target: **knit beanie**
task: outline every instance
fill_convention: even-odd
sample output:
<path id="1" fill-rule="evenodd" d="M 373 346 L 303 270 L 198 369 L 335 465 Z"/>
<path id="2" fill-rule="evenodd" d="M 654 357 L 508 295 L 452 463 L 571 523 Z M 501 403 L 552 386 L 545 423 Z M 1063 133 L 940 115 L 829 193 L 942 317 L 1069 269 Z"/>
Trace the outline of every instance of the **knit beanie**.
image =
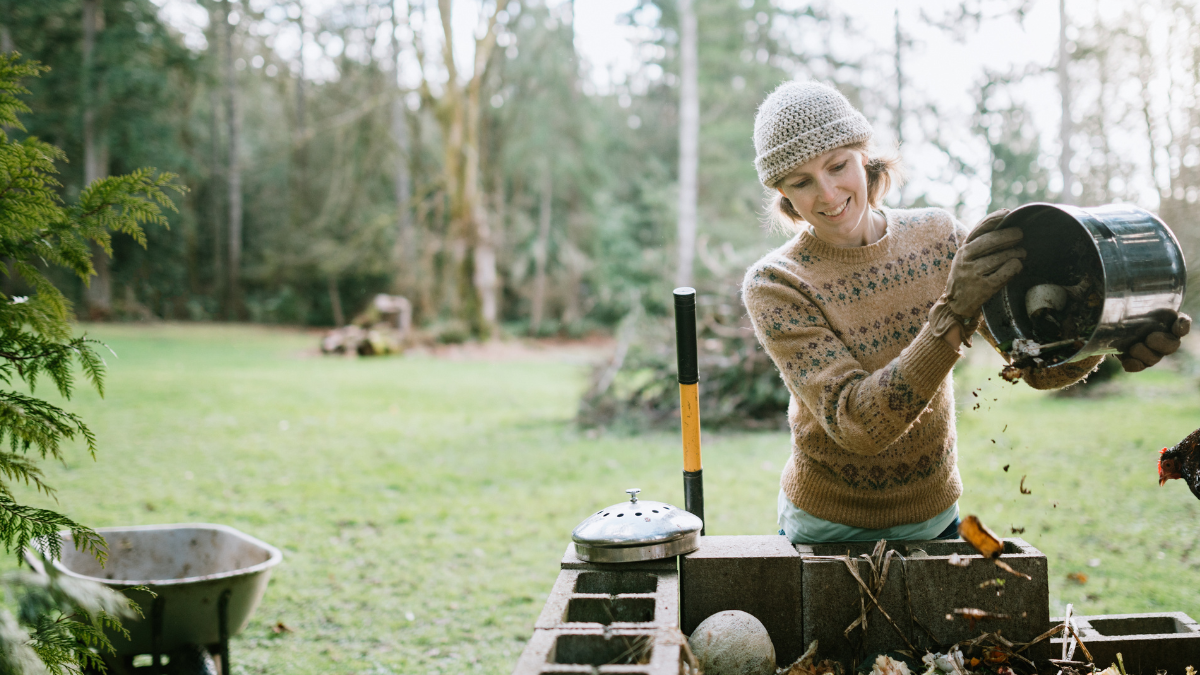
<path id="1" fill-rule="evenodd" d="M 831 149 L 869 140 L 872 135 L 872 128 L 864 116 L 836 89 L 818 82 L 787 81 L 776 88 L 760 106 L 755 119 L 754 140 L 756 153 L 755 164 L 760 181 L 768 187 L 772 187 L 797 166 Z"/>

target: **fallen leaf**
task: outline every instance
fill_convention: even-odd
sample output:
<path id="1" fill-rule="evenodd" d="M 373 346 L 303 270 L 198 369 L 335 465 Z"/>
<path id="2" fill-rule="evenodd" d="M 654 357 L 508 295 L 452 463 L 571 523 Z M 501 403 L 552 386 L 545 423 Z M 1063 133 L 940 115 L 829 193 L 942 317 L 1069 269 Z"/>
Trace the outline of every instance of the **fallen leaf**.
<path id="1" fill-rule="evenodd" d="M 1076 583 L 1080 585 L 1086 584 L 1088 580 L 1088 576 L 1081 572 L 1074 572 L 1066 574 L 1067 579 Z"/>
<path id="2" fill-rule="evenodd" d="M 275 634 L 290 633 L 295 631 L 290 627 L 281 621 L 279 621 L 270 628 Z"/>
<path id="3" fill-rule="evenodd" d="M 984 557 L 995 558 L 1001 555 L 1004 546 L 1001 540 L 974 515 L 968 515 L 960 524 L 958 530 L 961 537 L 967 541 Z"/>
<path id="4" fill-rule="evenodd" d="M 1025 530 L 1025 527 L 1018 527 L 1010 525 L 1010 529 L 1012 534 L 1016 535 L 1023 534 Z"/>

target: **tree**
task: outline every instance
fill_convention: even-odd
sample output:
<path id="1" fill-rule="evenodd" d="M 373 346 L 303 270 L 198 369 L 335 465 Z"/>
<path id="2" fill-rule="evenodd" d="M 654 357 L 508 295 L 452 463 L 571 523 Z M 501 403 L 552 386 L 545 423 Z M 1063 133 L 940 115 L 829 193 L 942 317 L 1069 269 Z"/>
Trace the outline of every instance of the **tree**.
<path id="1" fill-rule="evenodd" d="M 454 279 L 460 314 L 465 317 L 476 335 L 486 338 L 493 333 L 498 316 L 498 308 L 495 242 L 482 191 L 481 140 L 482 88 L 497 40 L 497 19 L 505 10 L 509 0 L 496 0 L 490 13 L 481 11 L 481 24 L 474 40 L 474 56 L 471 73 L 461 75 L 455 60 L 451 0 L 439 0 L 438 7 L 443 36 L 441 64 L 447 79 L 440 87 L 442 94 L 436 97 L 430 79 L 423 49 L 419 51 L 417 62 L 422 66 L 421 97 L 435 112 L 442 133 L 443 177 L 449 204 L 449 230 L 456 274 Z"/>
<path id="2" fill-rule="evenodd" d="M 67 160 L 61 149 L 30 136 L 16 141 L 5 131 L 25 132 L 18 114 L 31 112 L 18 96 L 28 93 L 21 80 L 39 75 L 45 69 L 12 53 L 0 55 L 0 257 L 12 261 L 11 268 L 0 268 L 0 272 L 15 273 L 32 291 L 23 297 L 0 294 L 0 436 L 8 445 L 0 454 L 0 542 L 11 555 L 32 546 L 53 560 L 61 554 L 60 528 L 69 530 L 76 547 L 103 560 L 106 554 L 104 539 L 90 528 L 54 511 L 19 504 L 14 488 L 21 483 L 51 497 L 55 490 L 45 482 L 37 460 L 63 459 L 63 443 L 80 438 L 94 459 L 97 448 L 95 436 L 80 417 L 35 396 L 39 379 L 46 378 L 65 399 L 73 394 L 75 365 L 102 395 L 104 366 L 93 339 L 72 336 L 69 323 L 71 304 L 43 272 L 46 265 L 62 268 L 84 280 L 94 276 L 92 245 L 111 255 L 113 232 L 121 232 L 144 244 L 143 223 L 166 225 L 163 209 L 175 209 L 165 190 L 185 191 L 172 174 L 146 169 L 93 181 L 69 204 L 58 195 L 55 162 Z M 20 576 L 7 579 L 24 610 L 18 619 L 0 609 L 0 660 L 0 673 L 64 672 L 68 667 L 99 665 L 95 647 L 112 649 L 104 635 L 104 627 L 120 628 L 116 618 L 131 612 L 123 597 L 94 584 L 63 584 L 53 573 L 44 578 Z M 16 390 L 20 382 L 30 393 Z"/>

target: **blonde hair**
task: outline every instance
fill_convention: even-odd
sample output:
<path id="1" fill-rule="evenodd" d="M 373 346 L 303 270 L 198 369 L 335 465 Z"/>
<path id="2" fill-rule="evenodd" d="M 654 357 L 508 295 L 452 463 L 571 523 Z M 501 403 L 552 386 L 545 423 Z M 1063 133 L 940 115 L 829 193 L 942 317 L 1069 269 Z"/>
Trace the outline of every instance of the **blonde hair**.
<path id="1" fill-rule="evenodd" d="M 893 185 L 903 185 L 906 175 L 898 152 L 894 151 L 874 156 L 870 155 L 868 142 L 864 141 L 847 145 L 842 147 L 861 152 L 869 157 L 865 168 L 867 176 L 867 198 L 869 207 L 878 208 Z M 799 232 L 804 219 L 795 209 L 790 200 L 778 191 L 778 186 L 782 183 L 782 179 L 767 189 L 767 203 L 766 224 L 770 229 L 789 235 Z"/>

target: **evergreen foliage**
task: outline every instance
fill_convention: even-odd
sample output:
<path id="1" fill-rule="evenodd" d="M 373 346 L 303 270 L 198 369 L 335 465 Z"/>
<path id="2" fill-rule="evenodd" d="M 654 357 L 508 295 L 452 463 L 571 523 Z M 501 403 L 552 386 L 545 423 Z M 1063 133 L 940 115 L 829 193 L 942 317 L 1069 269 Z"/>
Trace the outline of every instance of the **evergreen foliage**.
<path id="1" fill-rule="evenodd" d="M 163 210 L 175 208 L 166 190 L 185 191 L 172 174 L 146 168 L 93 182 L 68 204 L 59 196 L 56 163 L 67 161 L 63 151 L 32 136 L 12 140 L 6 130 L 26 131 L 18 115 L 31 112 L 20 97 L 28 92 L 21 81 L 47 70 L 12 53 L 0 55 L 0 258 L 7 262 L 0 272 L 9 277 L 16 275 L 33 292 L 23 297 L 0 293 L 0 406 L 0 442 L 7 440 L 7 449 L 0 452 L 0 542 L 8 553 L 20 554 L 32 544 L 51 560 L 61 555 L 60 530 L 67 529 L 76 548 L 105 560 L 104 538 L 90 528 L 58 512 L 19 504 L 13 488 L 21 482 L 47 495 L 54 495 L 37 464 L 39 459 L 63 460 L 63 443 L 79 438 L 94 458 L 97 440 L 80 417 L 34 396 L 40 378 L 47 378 L 64 399 L 71 396 L 77 369 L 103 395 L 104 364 L 94 339 L 71 336 L 71 304 L 46 275 L 59 267 L 86 281 L 93 274 L 91 242 L 112 253 L 112 233 L 123 233 L 144 246 L 143 224 L 167 225 Z M 17 573 L 3 579 L 8 595 L 21 608 L 16 617 L 0 609 L 0 672 L 29 673 L 74 671 L 81 667 L 102 667 L 97 650 L 110 648 L 104 628 L 120 629 L 119 617 L 130 615 L 125 597 L 101 586 L 58 575 L 49 564 L 44 575 Z"/>

